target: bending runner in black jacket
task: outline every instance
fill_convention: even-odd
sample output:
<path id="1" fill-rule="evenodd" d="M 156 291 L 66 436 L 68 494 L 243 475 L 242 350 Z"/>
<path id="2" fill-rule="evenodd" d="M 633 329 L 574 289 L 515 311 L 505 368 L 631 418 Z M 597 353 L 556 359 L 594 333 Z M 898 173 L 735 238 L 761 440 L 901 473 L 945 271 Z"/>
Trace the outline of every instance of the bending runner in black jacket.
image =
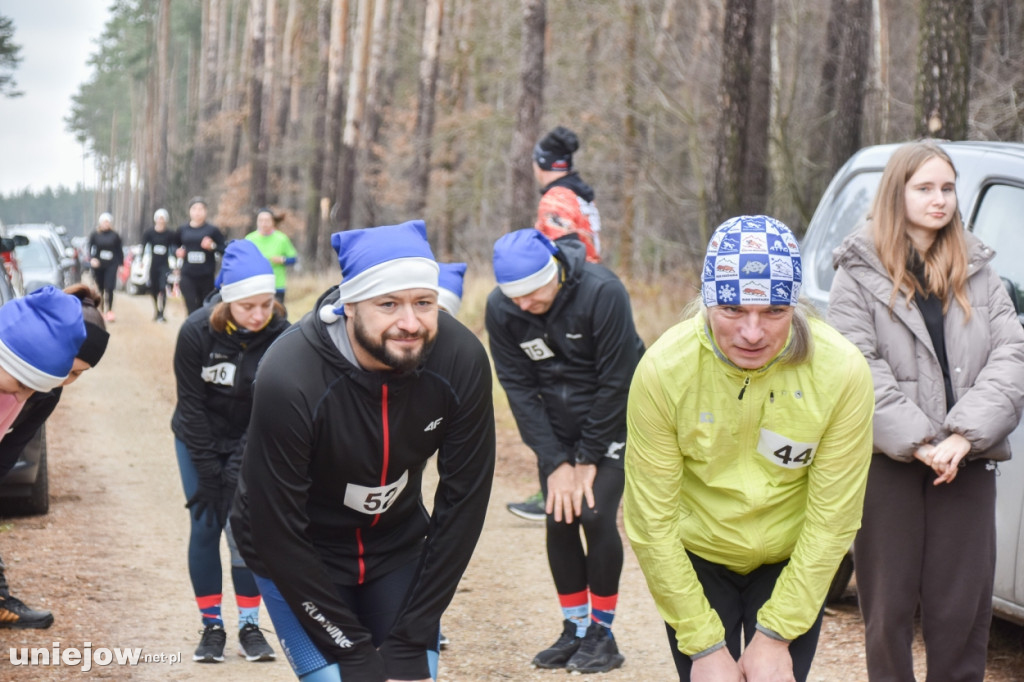
<path id="1" fill-rule="evenodd" d="M 546 505 L 547 556 L 564 618 L 562 634 L 554 645 L 537 654 L 532 663 L 541 668 L 563 668 L 584 673 L 605 672 L 622 664 L 623 659 L 611 634 L 624 552 L 615 519 L 623 491 L 627 396 L 632 375 L 644 348 L 634 326 L 628 294 L 620 280 L 606 267 L 586 261 L 583 243 L 571 236 L 553 243 L 537 230 L 527 228 L 503 236 L 494 246 L 494 267 L 498 285 L 487 298 L 486 323 L 494 364 L 524 442 L 535 452 Z"/>
<path id="2" fill-rule="evenodd" d="M 250 661 L 272 660 L 275 656 L 259 629 L 260 594 L 253 576 L 237 552 L 227 518 L 237 480 L 252 403 L 252 382 L 261 359 L 271 344 L 289 327 L 283 308 L 276 300 L 272 267 L 252 243 L 243 240 L 230 243 L 225 251 L 223 266 L 216 283 L 220 290 L 209 298 L 208 304 L 188 317 L 179 332 L 174 359 L 178 403 L 171 421 L 178 464 L 191 521 L 188 554 L 189 574 L 204 630 L 192 660 L 207 663 L 223 662 L 226 637 L 221 611 L 223 574 L 219 550 L 222 532 L 226 536 L 231 554 L 231 574 L 237 602 L 240 652 Z"/>
<path id="3" fill-rule="evenodd" d="M 345 280 L 320 299 L 316 309 L 276 342 L 257 374 L 253 412 L 238 493 L 231 519 L 241 553 L 255 574 L 280 640 L 299 679 L 381 682 L 386 679 L 420 680 L 436 675 L 439 621 L 465 569 L 482 528 L 493 473 L 495 442 L 489 361 L 479 340 L 451 316 L 437 314 L 438 273 L 420 220 L 400 225 L 337 233 L 332 239 Z M 436 450 L 439 481 L 430 516 L 423 507 L 421 483 L 425 463 Z"/>

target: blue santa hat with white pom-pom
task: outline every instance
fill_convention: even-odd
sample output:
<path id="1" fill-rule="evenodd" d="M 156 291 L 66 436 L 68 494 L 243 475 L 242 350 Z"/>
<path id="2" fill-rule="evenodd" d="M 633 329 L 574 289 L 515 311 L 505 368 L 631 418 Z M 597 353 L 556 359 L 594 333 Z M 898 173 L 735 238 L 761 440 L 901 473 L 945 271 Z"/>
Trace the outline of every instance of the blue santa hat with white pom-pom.
<path id="1" fill-rule="evenodd" d="M 455 317 L 460 309 L 463 292 L 464 276 L 467 269 L 467 263 L 439 263 L 438 300 L 438 305 Z"/>
<path id="2" fill-rule="evenodd" d="M 798 242 L 789 228 L 781 222 L 767 215 L 733 217 L 717 227 L 709 242 L 702 275 L 702 297 L 706 307 L 722 305 L 797 305 L 802 277 L 802 266 Z"/>
<path id="3" fill-rule="evenodd" d="M 534 228 L 525 228 L 504 235 L 495 242 L 493 253 L 493 268 L 499 288 L 506 297 L 515 298 L 527 295 L 552 281 L 558 273 L 558 265 L 554 255 L 558 253 L 558 247 L 543 234 Z"/>
<path id="4" fill-rule="evenodd" d="M 344 305 L 407 289 L 425 288 L 437 291 L 439 269 L 427 240 L 425 223 L 420 219 L 395 225 L 384 226 L 334 233 L 331 239 L 332 246 L 337 254 L 342 276 L 338 291 L 339 296 L 336 302 L 322 308 L 319 313 L 323 322 L 334 323 L 344 314 Z"/>
<path id="5" fill-rule="evenodd" d="M 38 392 L 47 392 L 62 384 L 71 371 L 74 359 L 87 335 L 80 300 L 51 286 L 46 286 L 23 297 L 9 302 L 0 308 L 0 367 L 22 384 Z"/>

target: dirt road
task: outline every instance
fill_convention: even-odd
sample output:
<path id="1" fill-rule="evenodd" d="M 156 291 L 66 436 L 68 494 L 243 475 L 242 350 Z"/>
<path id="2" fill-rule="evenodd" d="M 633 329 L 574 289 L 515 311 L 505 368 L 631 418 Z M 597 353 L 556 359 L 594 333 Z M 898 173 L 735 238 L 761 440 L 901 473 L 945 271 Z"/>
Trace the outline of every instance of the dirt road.
<path id="1" fill-rule="evenodd" d="M 172 355 L 177 329 L 185 314 L 181 302 L 172 302 L 169 324 L 153 324 L 149 299 L 119 295 L 110 346 L 102 364 L 67 391 L 49 427 L 52 506 L 48 516 L 0 520 L 0 545 L 15 592 L 32 605 L 53 610 L 57 622 L 47 631 L 0 630 L 0 680 L 68 680 L 91 678 L 121 680 L 293 680 L 286 661 L 254 665 L 234 656 L 235 638 L 229 634 L 228 660 L 220 665 L 200 665 L 190 661 L 200 626 L 187 574 L 186 551 L 188 524 L 169 425 L 174 402 Z M 543 550 L 543 525 L 520 520 L 504 511 L 504 502 L 523 498 L 536 488 L 533 458 L 521 444 L 506 409 L 499 410 L 499 464 L 486 526 L 473 560 L 442 626 L 453 643 L 441 656 L 441 680 L 559 680 L 565 672 L 532 670 L 529 659 L 557 637 L 560 617 Z M 626 664 L 600 680 L 673 680 L 664 630 L 628 545 L 615 630 Z M 811 681 L 865 680 L 861 624 L 853 600 L 829 611 Z M 1019 628 L 996 625 L 988 679 L 997 682 L 1024 679 Z M 57 648 L 67 657 L 62 665 L 13 666 L 8 649 Z M 118 665 L 116 648 L 141 650 L 138 665 Z M 225 618 L 231 631 L 237 619 L 229 584 L 225 584 Z M 94 662 L 87 673 L 69 649 L 89 650 Z M 273 629 L 264 611 L 262 625 Z"/>

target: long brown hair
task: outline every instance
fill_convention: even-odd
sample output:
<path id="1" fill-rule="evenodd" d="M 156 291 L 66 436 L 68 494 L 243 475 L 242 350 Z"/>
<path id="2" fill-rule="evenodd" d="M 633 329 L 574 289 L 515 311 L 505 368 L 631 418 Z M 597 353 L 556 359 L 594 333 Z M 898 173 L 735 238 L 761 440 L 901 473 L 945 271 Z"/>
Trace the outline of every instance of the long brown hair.
<path id="1" fill-rule="evenodd" d="M 969 318 L 971 309 L 966 293 L 968 268 L 966 243 L 963 224 L 958 207 L 948 224 L 939 231 L 933 244 L 921 257 L 924 262 L 925 283 L 921 283 L 906 266 L 914 248 L 906 229 L 907 225 L 905 193 L 907 183 L 923 164 L 934 158 L 939 158 L 949 164 L 955 174 L 956 170 L 949 155 L 933 141 L 918 141 L 901 146 L 894 153 L 885 167 L 871 211 L 874 243 L 881 262 L 893 283 L 889 301 L 889 311 L 893 310 L 900 293 L 904 294 L 908 307 L 916 292 L 933 295 L 943 302 L 942 311 L 946 313 L 953 298 L 957 300 Z"/>
<path id="2" fill-rule="evenodd" d="M 78 283 L 66 287 L 63 291 L 81 300 L 83 317 L 84 321 L 94 324 L 101 329 L 106 329 L 103 316 L 98 309 L 100 307 L 102 299 L 98 291 L 84 283 Z"/>
<path id="3" fill-rule="evenodd" d="M 229 321 L 232 326 L 238 327 L 237 323 L 233 318 L 230 312 L 230 303 L 222 301 L 216 304 L 210 315 L 209 322 L 212 329 L 219 333 L 223 333 L 228 327 Z M 267 324 L 275 317 L 285 318 L 287 314 L 283 305 L 275 299 L 273 303 L 273 313 Z"/>

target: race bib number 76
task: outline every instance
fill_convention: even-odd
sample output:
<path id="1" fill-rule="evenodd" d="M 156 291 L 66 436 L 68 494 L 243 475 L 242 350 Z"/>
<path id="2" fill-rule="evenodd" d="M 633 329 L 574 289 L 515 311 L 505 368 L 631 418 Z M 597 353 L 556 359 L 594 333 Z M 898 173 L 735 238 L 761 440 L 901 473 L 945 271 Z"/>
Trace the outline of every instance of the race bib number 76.
<path id="1" fill-rule="evenodd" d="M 757 448 L 759 453 L 776 465 L 791 469 L 803 468 L 810 465 L 816 453 L 818 442 L 812 443 L 804 443 L 793 441 L 781 435 L 762 428 Z"/>
<path id="2" fill-rule="evenodd" d="M 372 515 L 384 513 L 392 506 L 406 486 L 408 481 L 408 471 L 405 471 L 399 479 L 385 486 L 373 487 L 362 486 L 350 483 L 346 487 L 344 499 L 345 506 L 362 513 Z"/>

